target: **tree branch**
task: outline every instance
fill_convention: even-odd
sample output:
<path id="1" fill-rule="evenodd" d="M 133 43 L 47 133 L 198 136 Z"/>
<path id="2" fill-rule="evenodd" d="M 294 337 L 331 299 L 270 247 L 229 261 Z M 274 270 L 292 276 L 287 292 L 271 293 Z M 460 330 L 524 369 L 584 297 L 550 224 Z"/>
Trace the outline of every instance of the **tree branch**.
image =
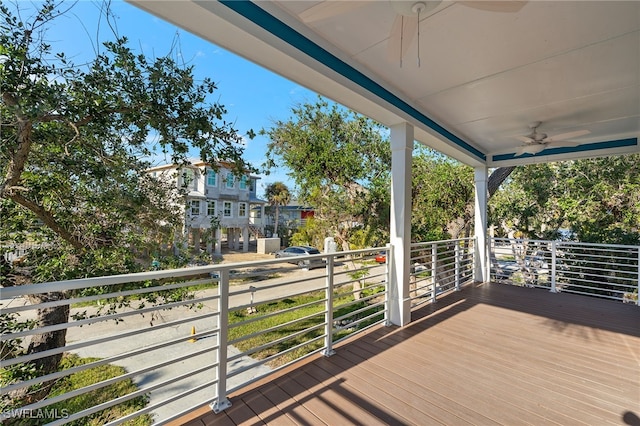
<path id="1" fill-rule="evenodd" d="M 31 142 L 32 124 L 25 115 L 21 113 L 18 108 L 18 103 L 14 96 L 5 91 L 2 95 L 3 100 L 7 106 L 16 109 L 17 127 L 17 148 L 11 155 L 11 160 L 8 165 L 4 181 L 0 187 L 0 197 L 4 196 L 8 188 L 17 185 L 24 170 L 25 164 L 31 149 L 32 141 Z"/>
<path id="2" fill-rule="evenodd" d="M 4 196 L 10 199 L 34 213 L 40 219 L 44 222 L 44 224 L 56 233 L 64 240 L 70 244 L 75 248 L 81 250 L 85 247 L 80 240 L 61 226 L 51 214 L 51 213 L 46 210 L 42 207 L 24 197 L 19 193 L 15 191 L 6 191 Z"/>

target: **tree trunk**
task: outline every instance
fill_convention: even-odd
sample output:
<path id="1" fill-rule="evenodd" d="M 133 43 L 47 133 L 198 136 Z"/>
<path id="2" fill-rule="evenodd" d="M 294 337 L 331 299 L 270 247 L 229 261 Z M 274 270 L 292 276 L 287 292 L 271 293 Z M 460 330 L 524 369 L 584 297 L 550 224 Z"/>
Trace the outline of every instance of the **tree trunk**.
<path id="1" fill-rule="evenodd" d="M 447 230 L 451 237 L 454 239 L 460 238 L 461 235 L 470 235 L 471 226 L 474 218 L 475 208 L 474 201 L 470 201 L 466 206 L 463 215 L 451 221 L 447 226 Z M 487 182 L 489 199 L 494 194 L 515 168 L 515 166 L 510 166 L 508 167 L 502 167 L 494 170 L 489 177 Z"/>
<path id="2" fill-rule="evenodd" d="M 465 206 L 464 215 L 453 220 L 447 225 L 447 230 L 452 239 L 465 238 L 470 236 L 475 213 L 475 201 L 471 201 Z M 497 168 L 492 172 L 488 179 L 487 185 L 489 198 L 494 194 L 515 168 L 515 166 Z M 445 282 L 455 273 L 452 271 L 447 272 L 438 260 L 436 267 L 437 274 L 436 281 Z"/>
<path id="3" fill-rule="evenodd" d="M 515 166 L 511 166 L 507 167 L 502 167 L 494 170 L 490 176 L 487 183 L 489 196 L 490 197 L 495 193 L 500 186 L 512 172 L 515 168 Z"/>
<path id="4" fill-rule="evenodd" d="M 65 329 L 38 334 L 33 336 L 27 350 L 27 354 L 33 354 L 63 347 L 66 345 L 66 337 L 67 329 Z M 69 305 L 65 305 L 46 308 L 37 310 L 37 320 L 38 327 L 44 327 L 54 325 L 68 323 L 70 311 Z M 40 400 L 46 397 L 55 381 L 55 380 L 42 383 L 38 388 L 25 388 L 19 389 L 11 393 L 11 397 L 14 402 L 20 401 L 20 405 L 30 404 Z M 36 369 L 37 376 L 44 376 L 58 371 L 58 367 L 63 354 L 50 355 L 30 362 Z M 65 299 L 63 293 L 57 292 L 29 296 L 29 300 L 31 304 L 37 304 Z"/>

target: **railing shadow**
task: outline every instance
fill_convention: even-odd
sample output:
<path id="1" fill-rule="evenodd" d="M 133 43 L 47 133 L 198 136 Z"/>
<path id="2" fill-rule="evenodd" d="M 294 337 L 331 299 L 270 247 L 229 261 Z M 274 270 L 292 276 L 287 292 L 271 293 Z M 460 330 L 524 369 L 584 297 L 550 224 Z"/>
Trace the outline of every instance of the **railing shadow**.
<path id="1" fill-rule="evenodd" d="M 407 419 L 398 416 L 383 403 L 375 404 L 370 401 L 385 401 L 384 391 L 367 385 L 367 380 L 376 380 L 350 371 L 385 351 L 406 343 L 423 332 L 479 305 L 488 305 L 530 314 L 541 325 L 562 333 L 583 333 L 580 338 L 597 341 L 599 329 L 640 338 L 640 310 L 635 306 L 573 294 L 556 294 L 543 290 L 489 283 L 468 285 L 460 292 L 449 293 L 439 297 L 437 303 L 423 305 L 413 310 L 411 323 L 404 327 L 376 327 L 342 342 L 335 347 L 338 355 L 327 358 L 317 355 L 250 386 L 231 395 L 232 406 L 224 415 L 208 416 L 205 424 L 223 424 L 230 418 L 236 424 L 252 423 L 258 417 L 267 424 L 276 423 L 282 415 L 300 424 L 315 424 L 319 419 L 312 414 L 316 409 L 326 417 L 330 411 L 336 424 L 366 424 L 371 417 L 387 424 L 405 424 Z M 620 413 L 620 418 L 625 424 L 636 425 L 638 417 L 631 409 Z M 369 393 L 366 398 L 353 390 L 366 389 Z M 390 366 L 381 375 L 390 374 L 394 367 Z M 375 372 L 375 365 L 363 367 Z M 422 407 L 411 407 L 418 411 Z M 352 387 L 358 381 L 360 386 Z"/>

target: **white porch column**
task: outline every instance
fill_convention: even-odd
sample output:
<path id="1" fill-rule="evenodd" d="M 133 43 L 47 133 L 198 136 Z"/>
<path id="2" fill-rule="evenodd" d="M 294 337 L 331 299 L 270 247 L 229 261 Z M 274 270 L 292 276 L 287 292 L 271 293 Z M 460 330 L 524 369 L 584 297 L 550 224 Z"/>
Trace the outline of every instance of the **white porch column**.
<path id="1" fill-rule="evenodd" d="M 250 240 L 249 235 L 249 228 L 245 226 L 245 227 L 242 228 L 242 241 L 243 239 L 242 250 L 244 252 L 248 252 L 249 250 L 249 244 Z"/>
<path id="2" fill-rule="evenodd" d="M 489 276 L 487 268 L 489 264 L 487 260 L 487 211 L 488 189 L 487 185 L 488 175 L 488 170 L 486 166 L 475 167 L 475 213 L 474 217 L 475 223 L 474 227 L 476 240 L 475 249 L 475 258 L 474 281 L 479 282 L 487 282 Z"/>
<path id="3" fill-rule="evenodd" d="M 217 256 L 221 255 L 221 245 L 222 233 L 222 229 L 218 227 L 218 228 L 215 229 L 214 233 L 215 239 L 214 248 L 214 252 Z"/>
<path id="4" fill-rule="evenodd" d="M 194 252 L 198 255 L 200 254 L 201 244 L 201 233 L 200 228 L 193 228 L 192 231 L 192 235 L 194 248 Z"/>
<path id="5" fill-rule="evenodd" d="M 391 279 L 389 289 L 389 319 L 392 324 L 403 326 L 410 322 L 411 316 L 409 295 L 410 287 L 409 275 L 410 257 L 411 227 L 411 176 L 412 154 L 414 139 L 414 128 L 406 122 L 390 127 L 391 132 L 390 136 L 391 142 L 392 158 L 390 236 L 390 242 L 393 254 L 391 258 L 390 269 Z"/>
<path id="6" fill-rule="evenodd" d="M 236 249 L 235 244 L 235 228 L 233 228 L 229 227 L 228 229 L 227 227 L 227 236 L 228 246 L 229 250 L 234 250 Z"/>

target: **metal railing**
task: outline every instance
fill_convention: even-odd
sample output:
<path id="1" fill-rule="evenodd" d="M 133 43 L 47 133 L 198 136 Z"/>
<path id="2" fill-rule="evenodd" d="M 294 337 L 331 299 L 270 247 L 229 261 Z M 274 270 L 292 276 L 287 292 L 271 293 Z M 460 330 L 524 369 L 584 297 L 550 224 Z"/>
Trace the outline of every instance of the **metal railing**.
<path id="1" fill-rule="evenodd" d="M 579 294 L 631 303 L 640 304 L 638 297 L 640 286 L 640 246 L 585 243 L 567 241 L 527 240 L 517 239 L 493 238 L 491 242 L 491 281 L 502 282 L 530 287 L 545 288 L 553 292 L 562 292 Z"/>
<path id="2" fill-rule="evenodd" d="M 433 303 L 438 295 L 449 292 L 458 290 L 463 286 L 473 281 L 474 252 L 474 238 L 469 238 L 440 241 L 415 243 L 411 245 L 410 292 L 410 298 L 413 306 L 428 302 Z"/>
<path id="3" fill-rule="evenodd" d="M 74 354 L 87 361 L 64 370 L 43 374 L 33 371 L 2 388 L 3 402 L 16 392 L 62 382 L 77 374 L 108 365 L 124 367 L 119 375 L 37 400 L 30 400 L 18 407 L 4 405 L 2 418 L 28 417 L 36 413 L 48 415 L 50 424 L 63 424 L 89 417 L 99 418 L 101 422 L 116 425 L 146 414 L 160 424 L 176 419 L 208 402 L 216 412 L 229 406 L 226 395 L 291 363 L 318 352 L 332 354 L 332 346 L 348 336 L 387 321 L 388 267 L 374 261 L 375 255 L 389 249 L 379 248 L 310 256 L 306 257 L 315 268 L 304 269 L 279 259 L 73 280 L 5 288 L 1 292 L 3 325 L 22 322 L 24 327 L 2 327 L 2 369 L 16 374 L 46 358 Z M 75 412 L 57 409 L 70 400 L 124 381 L 135 383 L 135 391 Z M 66 332 L 66 344 L 34 353 L 9 355 L 10 348 L 19 352 L 35 335 Z M 114 420 L 100 417 L 106 408 L 126 403 L 142 397 L 147 404 Z M 69 309 L 68 321 L 38 326 L 38 310 Z"/>

